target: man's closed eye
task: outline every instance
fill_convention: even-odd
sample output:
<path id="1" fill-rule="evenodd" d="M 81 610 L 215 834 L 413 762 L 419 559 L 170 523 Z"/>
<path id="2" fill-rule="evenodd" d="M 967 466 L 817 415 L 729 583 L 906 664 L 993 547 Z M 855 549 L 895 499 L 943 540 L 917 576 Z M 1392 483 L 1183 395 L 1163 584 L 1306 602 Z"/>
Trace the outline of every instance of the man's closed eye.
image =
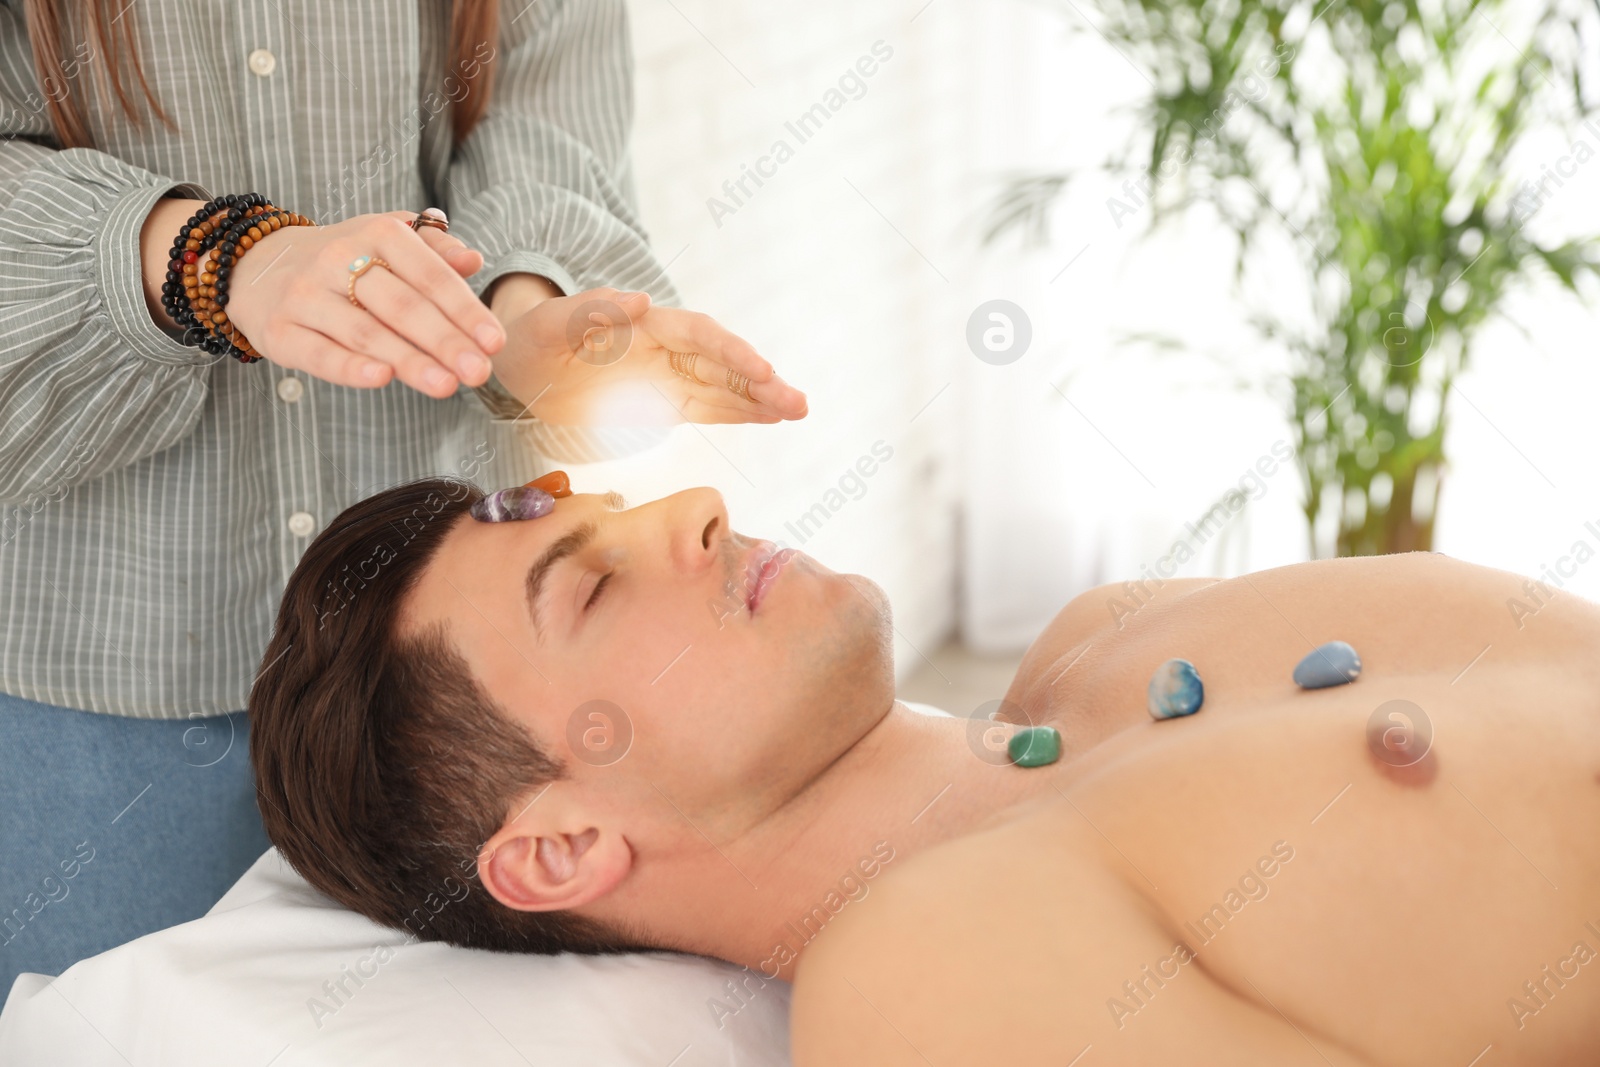
<path id="1" fill-rule="evenodd" d="M 610 571 L 601 577 L 594 587 L 585 604 L 584 610 L 586 612 L 594 606 L 601 596 L 603 591 L 607 586 L 616 571 Z"/>

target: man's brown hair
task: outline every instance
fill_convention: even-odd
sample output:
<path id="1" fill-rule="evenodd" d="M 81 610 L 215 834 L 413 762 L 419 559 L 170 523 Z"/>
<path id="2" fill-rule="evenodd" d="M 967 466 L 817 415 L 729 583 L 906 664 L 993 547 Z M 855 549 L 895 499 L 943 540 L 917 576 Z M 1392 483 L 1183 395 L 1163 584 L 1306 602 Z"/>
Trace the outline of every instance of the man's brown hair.
<path id="1" fill-rule="evenodd" d="M 455 478 L 427 478 L 398 485 L 348 508 L 312 541 L 287 583 L 271 639 L 249 697 L 250 749 L 260 810 L 268 837 L 298 873 L 324 894 L 383 925 L 408 929 L 419 939 L 516 953 L 617 952 L 648 948 L 643 940 L 566 912 L 521 912 L 496 902 L 477 878 L 476 857 L 520 796 L 565 776 L 564 764 L 506 715 L 478 683 L 441 622 L 404 637 L 396 632 L 402 604 L 454 524 L 485 494 L 473 483 Z"/>

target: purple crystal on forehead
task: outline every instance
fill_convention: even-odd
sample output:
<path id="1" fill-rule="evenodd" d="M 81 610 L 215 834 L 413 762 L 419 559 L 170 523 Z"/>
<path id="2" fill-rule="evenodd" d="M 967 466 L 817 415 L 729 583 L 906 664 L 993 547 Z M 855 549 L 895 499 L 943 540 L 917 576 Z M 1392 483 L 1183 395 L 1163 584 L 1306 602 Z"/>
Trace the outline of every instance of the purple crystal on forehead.
<path id="1" fill-rule="evenodd" d="M 469 513 L 476 520 L 486 522 L 499 522 L 516 521 L 537 518 L 547 514 L 553 509 L 554 497 L 544 490 L 530 486 L 520 486 L 497 490 L 470 506 Z"/>

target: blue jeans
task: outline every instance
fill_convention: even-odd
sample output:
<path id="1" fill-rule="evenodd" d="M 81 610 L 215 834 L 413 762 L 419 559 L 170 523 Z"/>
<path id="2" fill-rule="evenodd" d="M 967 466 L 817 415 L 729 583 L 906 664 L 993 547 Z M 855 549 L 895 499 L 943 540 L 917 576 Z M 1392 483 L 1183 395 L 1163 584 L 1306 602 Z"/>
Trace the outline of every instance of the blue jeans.
<path id="1" fill-rule="evenodd" d="M 0 693 L 0 1003 L 20 972 L 57 975 L 75 962 L 147 933 L 200 917 L 269 846 L 258 815 L 248 754 L 248 725 L 245 712 L 180 720 L 142 720 L 57 707 Z"/>

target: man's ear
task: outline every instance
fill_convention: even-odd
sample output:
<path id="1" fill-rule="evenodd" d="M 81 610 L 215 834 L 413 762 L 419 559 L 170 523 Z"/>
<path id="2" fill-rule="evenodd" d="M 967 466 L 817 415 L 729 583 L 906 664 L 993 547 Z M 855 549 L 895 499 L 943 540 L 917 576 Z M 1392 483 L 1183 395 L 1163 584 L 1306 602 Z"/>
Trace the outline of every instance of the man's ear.
<path id="1" fill-rule="evenodd" d="M 591 826 L 577 832 L 564 832 L 547 826 L 539 828 L 506 824 L 485 846 L 478 858 L 478 872 L 483 885 L 497 901 L 514 910 L 549 911 L 577 908 L 610 893 L 631 869 L 632 851 L 620 834 Z"/>

